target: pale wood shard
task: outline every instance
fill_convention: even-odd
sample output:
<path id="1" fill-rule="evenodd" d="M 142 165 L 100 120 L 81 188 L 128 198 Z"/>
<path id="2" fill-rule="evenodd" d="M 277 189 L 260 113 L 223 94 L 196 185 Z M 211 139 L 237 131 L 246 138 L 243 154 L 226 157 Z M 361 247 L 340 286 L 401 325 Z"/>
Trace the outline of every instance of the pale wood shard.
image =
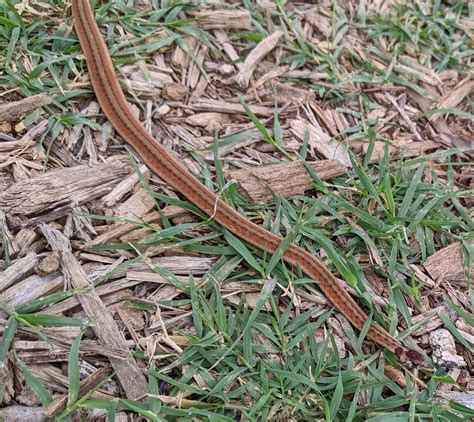
<path id="1" fill-rule="evenodd" d="M 140 180 L 137 173 L 134 172 L 125 178 L 109 193 L 102 198 L 102 202 L 109 208 L 121 199 L 128 193 L 132 190 L 132 189 Z M 146 165 L 142 164 L 138 169 L 144 178 L 149 177 L 150 171 Z"/>
<path id="2" fill-rule="evenodd" d="M 217 29 L 213 31 L 214 35 L 222 47 L 222 48 L 229 58 L 231 62 L 234 62 L 236 67 L 240 70 L 243 66 L 243 62 L 239 62 L 239 56 L 233 46 L 229 41 L 227 33 L 222 29 Z"/>
<path id="3" fill-rule="evenodd" d="M 96 371 L 86 378 L 80 381 L 79 388 L 79 393 L 78 397 L 82 397 L 91 390 L 93 389 L 101 382 L 110 375 L 111 370 L 107 367 L 102 367 Z M 66 393 L 61 396 L 57 398 L 50 403 L 45 407 L 45 414 L 48 418 L 52 418 L 58 415 L 66 408 L 68 401 L 68 393 Z"/>
<path id="4" fill-rule="evenodd" d="M 415 336 L 420 336 L 424 334 L 428 333 L 440 327 L 443 323 L 441 319 L 439 318 L 439 314 L 443 312 L 447 315 L 450 313 L 449 308 L 445 305 L 441 305 L 415 316 L 411 318 L 412 325 L 416 324 L 423 320 L 428 319 L 428 321 L 424 323 L 424 325 L 417 329 L 413 334 Z"/>
<path id="5" fill-rule="evenodd" d="M 474 392 L 471 390 L 466 392 L 454 391 L 446 391 L 439 393 L 440 399 L 436 400 L 447 404 L 451 400 L 452 400 L 474 411 Z M 471 382 L 471 389 L 472 387 L 472 380 Z"/>
<path id="6" fill-rule="evenodd" d="M 424 263 L 424 267 L 432 279 L 436 281 L 440 280 L 453 283 L 464 284 L 466 281 L 464 273 L 461 251 L 462 244 L 457 242 L 439 250 L 430 256 Z M 471 266 L 470 268 L 471 274 L 474 274 L 474 262 L 471 262 Z M 474 245 L 474 241 L 471 241 L 471 245 Z"/>
<path id="7" fill-rule="evenodd" d="M 314 99 L 315 95 L 314 91 L 307 89 L 298 88 L 298 86 L 287 83 L 281 83 L 277 81 L 272 81 L 270 84 L 273 91 L 271 95 L 279 102 L 291 102 L 297 104 L 304 104 Z"/>
<path id="8" fill-rule="evenodd" d="M 207 30 L 218 29 L 232 30 L 235 29 L 251 29 L 251 16 L 249 12 L 245 10 L 202 10 L 204 11 L 193 12 L 189 13 L 196 18 L 196 24 L 200 27 Z"/>
<path id="9" fill-rule="evenodd" d="M 258 129 L 252 128 L 246 130 L 240 131 L 228 136 L 235 136 L 239 138 L 234 141 L 226 144 L 218 148 L 218 157 L 221 158 L 244 147 L 248 147 L 262 140 L 263 140 L 263 135 Z M 207 160 L 214 160 L 214 151 L 200 151 L 199 153 Z M 271 119 L 266 119 L 261 123 L 265 124 L 268 123 Z M 273 132 L 270 128 L 267 132 L 273 137 Z M 225 137 L 220 139 L 225 141 Z M 235 115 L 233 118 L 235 119 Z"/>
<path id="10" fill-rule="evenodd" d="M 206 112 L 204 113 L 198 113 L 180 120 L 186 123 L 191 126 L 205 127 L 209 133 L 215 133 L 215 131 L 221 129 L 232 122 L 235 118 L 229 114 L 212 112 Z"/>
<path id="11" fill-rule="evenodd" d="M 8 287 L 12 285 L 26 276 L 33 270 L 38 261 L 38 258 L 35 252 L 29 252 L 25 257 L 15 260 L 4 272 L 0 274 L 0 292 L 5 291 Z"/>
<path id="12" fill-rule="evenodd" d="M 437 109 L 453 109 L 457 107 L 465 98 L 471 95 L 474 91 L 474 81 L 469 78 L 466 78 L 457 85 L 454 89 L 449 91 L 437 100 L 433 107 Z M 438 121 L 444 119 L 445 113 L 441 111 L 441 112 L 428 117 L 431 122 Z"/>
<path id="13" fill-rule="evenodd" d="M 440 114 L 433 114 L 429 120 L 436 130 L 438 136 L 433 136 L 434 141 L 443 145 L 461 148 L 463 150 L 471 152 L 474 148 L 474 141 L 472 136 L 466 136 L 462 133 L 459 133 L 461 128 L 450 127 Z M 409 97 L 418 105 L 422 112 L 429 112 L 433 107 L 433 101 L 426 97 L 409 89 L 408 93 Z"/>
<path id="14" fill-rule="evenodd" d="M 180 256 L 173 257 L 163 257 L 151 258 L 145 262 L 141 262 L 133 264 L 122 270 L 117 270 L 109 277 L 114 279 L 113 283 L 109 283 L 98 285 L 95 289 L 96 294 L 101 297 L 132 287 L 144 282 L 167 284 L 171 282 L 162 276 L 156 273 L 152 272 L 154 266 L 168 270 L 177 275 L 176 278 L 186 283 L 189 279 L 188 274 L 201 275 L 206 273 L 214 263 L 215 259 L 211 258 Z M 74 296 L 66 299 L 47 308 L 48 313 L 55 314 L 60 314 L 68 311 L 80 305 L 78 298 Z M 97 274 L 104 274 L 112 270 L 111 265 L 98 265 L 95 264 L 87 266 L 88 272 L 93 272 Z M 199 280 L 199 277 L 194 277 L 195 280 Z"/>
<path id="15" fill-rule="evenodd" d="M 100 342 L 106 346 L 120 350 L 126 351 L 127 355 L 126 359 L 118 359 L 110 357 L 109 359 L 124 390 L 126 396 L 130 399 L 138 399 L 145 396 L 147 392 L 147 380 L 130 353 L 126 341 L 110 313 L 94 289 L 91 289 L 85 293 L 81 293 L 77 295 L 82 307 L 89 318 L 94 325 L 93 328 L 98 337 Z M 75 288 L 84 288 L 89 287 L 91 283 L 73 254 L 71 248 L 69 241 L 62 233 L 48 226 L 44 225 L 40 228 L 54 251 L 60 252 L 63 269 L 63 275 L 71 284 Z"/>
<path id="16" fill-rule="evenodd" d="M 316 72 L 312 70 L 308 69 L 309 70 L 291 70 L 287 72 L 285 72 L 282 76 L 287 78 L 294 79 L 306 79 L 314 81 L 320 81 L 327 80 L 331 77 L 326 73 L 322 72 Z"/>
<path id="17" fill-rule="evenodd" d="M 69 133 L 69 136 L 66 137 L 65 142 L 69 149 L 71 149 L 77 145 L 82 135 L 86 138 L 91 136 L 90 128 L 82 124 L 77 124 L 72 127 Z M 89 116 L 93 116 L 97 115 L 100 111 L 99 105 L 97 101 L 91 101 L 83 107 L 80 111 L 82 115 Z"/>
<path id="18" fill-rule="evenodd" d="M 0 142 L 0 153 L 12 152 L 12 151 L 16 152 L 30 148 L 36 144 L 33 140 L 27 140 L 29 139 L 25 140 L 21 140 L 5 141 Z M 3 162 L 3 158 L 2 156 L 2 160 Z"/>
<path id="19" fill-rule="evenodd" d="M 114 280 L 114 282 L 101 285 L 95 288 L 96 294 L 100 297 L 108 295 L 128 288 L 133 287 L 142 282 L 139 280 L 134 280 L 120 279 L 118 280 Z M 55 304 L 47 308 L 47 312 L 51 314 L 62 314 L 80 306 L 80 301 L 76 296 L 72 296 Z"/>
<path id="20" fill-rule="evenodd" d="M 0 409 L 0 420 L 7 422 L 19 422 L 23 421 L 34 422 L 46 422 L 47 418 L 44 413 L 44 407 L 34 407 L 19 405 L 11 405 L 4 408 Z"/>
<path id="21" fill-rule="evenodd" d="M 135 193 L 132 194 L 127 200 L 123 202 L 117 207 L 114 215 L 129 219 L 137 220 L 144 215 L 148 213 L 154 208 L 156 204 L 154 198 L 145 189 L 140 186 Z"/>
<path id="22" fill-rule="evenodd" d="M 170 75 L 162 69 L 153 66 L 147 67 L 147 77 L 145 77 L 142 69 L 135 65 L 130 66 L 125 66 L 122 70 L 126 75 L 127 77 L 118 79 L 125 93 L 130 93 L 132 101 L 137 98 L 148 99 L 154 101 L 160 101 L 161 97 L 161 90 L 165 84 L 173 81 Z"/>
<path id="23" fill-rule="evenodd" d="M 0 123 L 9 122 L 16 122 L 28 114 L 42 107 L 51 103 L 52 99 L 49 95 L 42 93 L 37 95 L 31 96 L 15 102 L 11 102 L 6 104 L 0 105 Z"/>
<path id="24" fill-rule="evenodd" d="M 200 68 L 202 68 L 204 60 L 206 56 L 209 48 L 205 45 L 200 43 L 194 53 L 195 55 L 194 60 L 189 63 L 188 68 L 186 81 L 185 86 L 191 89 L 195 89 L 197 87 L 200 77 L 208 78 L 203 74 L 201 74 Z M 201 95 L 196 96 L 200 97 Z"/>
<path id="25" fill-rule="evenodd" d="M 35 214 L 56 208 L 67 206 L 71 207 L 86 203 L 109 192 L 121 181 L 123 177 L 129 174 L 131 169 L 125 160 L 121 162 L 105 163 L 92 166 L 82 165 L 49 172 L 30 178 L 27 183 L 21 182 L 16 183 L 7 188 L 0 196 L 0 205 L 6 213 L 25 215 Z"/>
<path id="26" fill-rule="evenodd" d="M 346 146 L 339 142 L 331 138 L 331 137 L 327 132 L 323 130 L 315 120 L 311 123 L 309 123 L 300 119 L 295 119 L 290 122 L 292 133 L 301 140 L 305 140 L 305 136 L 309 136 L 308 144 L 313 147 L 325 158 L 336 160 L 348 168 L 352 166 Z"/>
<path id="27" fill-rule="evenodd" d="M 23 341 L 15 342 L 15 352 L 22 361 L 29 364 L 34 363 L 40 363 L 63 362 L 68 360 L 71 347 L 75 339 L 80 332 L 80 327 L 64 327 L 64 329 L 55 331 L 49 330 L 42 331 L 45 336 L 47 336 L 49 343 L 38 341 Z M 89 340 L 83 339 L 80 345 L 79 356 L 84 357 L 88 356 L 95 357 L 103 356 L 107 358 L 111 357 L 122 360 L 127 358 L 127 350 L 118 350 L 113 348 L 107 347 L 102 344 L 98 343 L 96 339 Z M 35 334 L 32 329 L 20 329 L 21 332 L 30 336 Z M 133 340 L 127 340 L 127 345 L 129 348 L 134 346 Z M 77 328 L 75 331 L 70 328 Z"/>
<path id="28" fill-rule="evenodd" d="M 405 96 L 402 97 L 402 101 L 399 101 L 403 104 L 399 104 L 394 97 L 387 93 L 386 97 L 393 105 L 397 110 L 401 118 L 405 123 L 405 125 L 417 140 L 421 142 L 423 141 L 422 137 L 419 132 L 416 124 L 412 121 L 405 108 Z"/>
<path id="29" fill-rule="evenodd" d="M 127 268 L 127 271 L 145 271 L 149 272 L 153 267 L 163 268 L 176 275 L 187 275 L 191 274 L 196 275 L 201 275 L 206 273 L 216 261 L 215 257 L 187 256 L 160 256 L 162 257 L 151 258 L 145 262 L 138 262 L 131 265 Z M 125 273 L 120 271 L 116 274 L 122 277 Z"/>
<path id="30" fill-rule="evenodd" d="M 247 87 L 254 72 L 257 66 L 262 59 L 270 52 L 275 48 L 280 38 L 285 34 L 281 31 L 276 31 L 271 35 L 263 40 L 249 53 L 244 62 L 244 64 L 240 70 L 236 78 L 237 83 L 242 87 Z"/>
<path id="31" fill-rule="evenodd" d="M 198 42 L 197 39 L 189 35 L 184 37 L 182 45 L 186 47 L 188 51 L 186 51 L 182 48 L 180 46 L 176 46 L 171 59 L 171 64 L 176 67 L 182 69 L 186 68 L 191 60 L 191 55 L 188 53 L 195 50 Z"/>
<path id="32" fill-rule="evenodd" d="M 125 221 L 118 221 L 118 222 L 107 227 L 107 231 L 99 235 L 84 244 L 84 249 L 90 248 L 94 246 L 104 244 L 114 239 L 117 239 L 136 229 L 137 226 Z M 160 223 L 162 215 L 157 211 L 152 211 L 139 218 L 132 216 L 129 220 L 147 224 Z M 167 218 L 171 219 L 188 214 L 188 211 L 176 206 L 171 205 L 164 208 L 162 212 Z"/>
<path id="33" fill-rule="evenodd" d="M 419 266 L 414 264 L 412 264 L 409 266 L 417 280 L 422 283 L 426 286 L 430 288 L 431 288 L 435 287 L 436 283 L 429 276 L 425 274 Z"/>
<path id="34" fill-rule="evenodd" d="M 33 275 L 17 283 L 0 293 L 0 300 L 13 308 L 26 303 L 30 301 L 38 299 L 50 293 L 61 290 L 64 285 L 64 281 L 62 276 L 56 273 L 43 276 Z"/>
<path id="35" fill-rule="evenodd" d="M 241 104 L 237 103 L 232 103 L 227 101 L 213 100 L 198 100 L 191 103 L 186 107 L 195 111 L 218 112 L 218 113 L 239 114 L 246 115 L 245 110 Z M 271 117 L 274 113 L 274 108 L 257 105 L 252 105 L 248 104 L 249 109 L 256 115 L 260 117 Z"/>
<path id="36" fill-rule="evenodd" d="M 242 194 L 255 202 L 268 202 L 273 200 L 272 190 L 278 196 L 286 197 L 303 194 L 304 192 L 312 187 L 313 182 L 312 178 L 301 161 L 294 161 L 285 163 L 258 167 L 253 169 L 249 169 L 233 170 L 226 172 L 227 179 L 236 181 Z M 323 160 L 317 162 L 309 163 L 312 168 L 318 175 L 321 179 L 325 180 L 340 176 L 348 170 L 336 160 Z"/>
<path id="37" fill-rule="evenodd" d="M 62 373 L 61 369 L 55 366 L 50 364 L 45 364 L 43 363 L 38 365 L 36 364 L 28 365 L 31 371 L 46 387 L 58 392 L 63 393 L 68 390 L 68 380 L 66 376 Z"/>
<path id="38" fill-rule="evenodd" d="M 416 142 L 412 139 L 406 138 L 394 139 L 389 145 L 388 143 L 388 151 L 390 159 L 391 160 L 402 158 L 418 157 L 424 153 L 435 150 L 440 147 L 438 143 L 431 141 Z M 371 163 L 376 162 L 381 158 L 383 158 L 385 153 L 385 142 L 375 141 L 372 156 L 370 160 Z M 362 149 L 363 153 L 366 154 L 368 150 L 369 146 L 366 142 L 363 142 Z M 358 147 L 354 144 L 354 148 Z"/>
<path id="39" fill-rule="evenodd" d="M 466 323 L 463 319 L 459 318 L 456 322 L 456 327 L 463 338 L 473 346 L 474 346 L 474 327 L 471 325 Z"/>
<path id="40" fill-rule="evenodd" d="M 126 276 L 127 280 L 139 282 L 144 282 L 162 284 L 171 284 L 171 281 L 156 273 L 147 271 L 143 271 L 131 270 L 132 271 L 127 271 Z M 176 276 L 177 279 L 183 283 L 189 283 L 189 277 L 180 276 Z M 193 277 L 194 283 L 199 286 L 200 278 L 197 277 Z"/>
<path id="41" fill-rule="evenodd" d="M 406 387 L 406 382 L 405 373 L 391 365 L 385 363 L 384 368 L 384 373 L 397 383 L 398 385 L 402 387 Z"/>

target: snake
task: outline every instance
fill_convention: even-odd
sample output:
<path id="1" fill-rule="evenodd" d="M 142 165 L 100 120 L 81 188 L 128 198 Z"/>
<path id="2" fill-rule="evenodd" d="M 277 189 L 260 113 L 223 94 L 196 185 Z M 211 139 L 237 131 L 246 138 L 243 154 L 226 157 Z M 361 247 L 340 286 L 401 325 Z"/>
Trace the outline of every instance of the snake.
<path id="1" fill-rule="evenodd" d="M 197 179 L 191 172 L 148 132 L 135 115 L 122 90 L 116 75 L 108 49 L 94 17 L 94 13 L 88 0 L 72 0 L 72 14 L 74 27 L 84 56 L 92 86 L 102 111 L 118 134 L 134 149 L 144 163 L 156 174 L 198 208 L 234 235 L 257 248 L 270 254 L 275 253 L 283 239 L 243 216 Z M 283 252 L 282 259 L 293 267 L 298 267 L 309 277 L 317 283 L 320 289 L 331 303 L 338 309 L 357 330 L 362 330 L 368 319 L 367 315 L 327 267 L 309 252 L 293 243 L 289 243 Z M 365 337 L 393 353 L 400 362 L 412 367 L 423 365 L 424 357 L 420 352 L 406 347 L 373 320 L 370 324 Z"/>

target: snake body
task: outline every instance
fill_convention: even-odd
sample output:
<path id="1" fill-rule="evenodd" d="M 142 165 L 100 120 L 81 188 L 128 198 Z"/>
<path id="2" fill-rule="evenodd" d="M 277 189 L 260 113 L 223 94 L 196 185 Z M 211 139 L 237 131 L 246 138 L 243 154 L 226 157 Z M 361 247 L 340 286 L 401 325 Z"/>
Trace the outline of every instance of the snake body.
<path id="1" fill-rule="evenodd" d="M 199 181 L 155 139 L 148 133 L 134 114 L 118 82 L 107 47 L 101 35 L 88 0 L 72 0 L 73 23 L 85 57 L 93 88 L 102 111 L 122 138 L 133 147 L 149 168 L 196 206 L 235 235 L 262 250 L 273 254 L 283 240 L 247 219 L 219 198 Z M 294 244 L 289 244 L 283 255 L 283 260 L 294 266 L 299 266 L 305 274 L 318 282 L 321 290 L 336 307 L 357 329 L 361 330 L 367 320 L 367 316 L 355 301 L 323 264 L 308 252 Z M 420 365 L 424 360 L 421 354 L 404 346 L 376 323 L 372 322 L 367 333 L 368 338 L 394 353 L 400 361 L 412 365 Z"/>

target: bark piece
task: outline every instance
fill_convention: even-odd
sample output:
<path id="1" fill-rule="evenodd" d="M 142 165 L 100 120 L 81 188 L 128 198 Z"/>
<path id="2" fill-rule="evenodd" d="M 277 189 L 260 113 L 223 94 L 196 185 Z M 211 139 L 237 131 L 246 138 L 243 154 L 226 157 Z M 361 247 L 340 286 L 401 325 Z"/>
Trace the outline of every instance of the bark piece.
<path id="1" fill-rule="evenodd" d="M 76 330 L 69 330 L 55 331 L 49 330 L 49 334 L 45 332 L 42 333 L 47 335 L 49 340 L 53 342 L 53 346 L 45 341 L 14 341 L 15 352 L 22 361 L 27 364 L 36 364 L 56 362 L 63 362 L 68 360 L 72 343 L 80 332 L 79 328 Z M 111 358 L 122 359 L 126 358 L 127 351 L 112 349 L 100 344 L 95 340 L 82 340 L 80 346 L 79 357 L 92 356 L 96 357 L 99 355 Z M 31 336 L 37 334 L 31 329 L 21 329 L 21 332 L 26 333 Z M 127 341 L 128 347 L 134 347 L 134 341 Z M 76 335 L 71 338 L 72 334 Z M 64 335 L 68 337 L 60 337 Z"/>
<path id="2" fill-rule="evenodd" d="M 386 375 L 391 379 L 395 381 L 398 385 L 402 387 L 406 387 L 406 381 L 405 374 L 401 371 L 393 366 L 386 363 L 385 362 L 384 371 L 385 375 Z"/>
<path id="3" fill-rule="evenodd" d="M 233 170 L 226 173 L 227 178 L 235 180 L 239 185 L 239 191 L 254 202 L 267 202 L 273 200 L 272 191 L 278 196 L 286 197 L 296 195 L 301 195 L 312 186 L 312 179 L 302 162 L 298 161 L 259 167 L 251 170 Z M 335 160 L 323 160 L 309 164 L 322 180 L 329 179 L 344 174 L 347 170 L 341 163 Z"/>
<path id="4" fill-rule="evenodd" d="M 133 172 L 120 182 L 109 194 L 105 195 L 102 199 L 103 203 L 107 206 L 111 206 L 118 202 L 121 198 L 131 191 L 134 186 L 140 181 L 139 177 L 137 173 Z M 145 177 L 149 176 L 150 171 L 145 165 L 141 165 L 139 168 L 140 173 Z"/>
<path id="5" fill-rule="evenodd" d="M 228 30 L 237 29 L 251 29 L 251 17 L 249 12 L 245 10 L 206 10 L 202 11 L 189 13 L 197 18 L 196 22 L 198 26 L 206 30 L 215 29 L 224 29 Z"/>
<path id="6" fill-rule="evenodd" d="M 213 100 L 200 100 L 190 103 L 188 107 L 192 110 L 197 111 L 220 112 L 220 113 L 239 114 L 246 115 L 245 109 L 243 108 L 241 104 L 235 103 L 231 103 L 227 101 Z M 249 108 L 255 115 L 263 117 L 269 117 L 273 115 L 274 109 L 270 107 L 261 106 L 253 105 L 248 105 Z M 170 103 L 171 106 L 175 104 Z"/>
<path id="7" fill-rule="evenodd" d="M 402 138 L 393 140 L 388 146 L 388 151 L 390 156 L 390 160 L 401 158 L 417 157 L 428 151 L 434 150 L 439 148 L 439 144 L 435 142 L 431 141 L 416 142 L 411 139 L 404 139 Z M 372 163 L 377 162 L 379 158 L 384 158 L 385 143 L 376 141 L 374 145 L 374 149 L 370 161 Z M 363 154 L 367 153 L 369 146 L 366 142 L 362 147 Z M 353 145 L 351 142 L 351 148 Z"/>
<path id="8" fill-rule="evenodd" d="M 3 153 L 15 151 L 25 150 L 35 145 L 35 142 L 32 140 L 27 140 L 16 140 L 12 141 L 0 142 L 0 153 Z M 0 128 L 0 134 L 1 132 L 1 126 Z"/>
<path id="9" fill-rule="evenodd" d="M 413 336 L 420 336 L 426 333 L 433 331 L 443 325 L 442 320 L 438 316 L 440 312 L 449 313 L 449 308 L 445 305 L 440 306 L 442 307 L 437 307 L 428 311 L 412 317 L 412 323 L 413 325 L 427 318 L 431 318 L 427 322 L 413 333 Z"/>
<path id="10" fill-rule="evenodd" d="M 163 98 L 168 99 L 166 100 L 182 101 L 188 93 L 189 89 L 185 86 L 179 83 L 171 82 L 166 82 L 163 87 L 162 94 Z"/>
<path id="11" fill-rule="evenodd" d="M 108 227 L 106 233 L 101 234 L 84 245 L 85 249 L 98 245 L 104 244 L 114 239 L 117 239 L 136 229 L 137 226 L 126 222 L 118 222 Z M 165 216 L 171 219 L 185 215 L 189 212 L 176 206 L 167 206 L 162 211 Z M 130 220 L 138 220 L 142 223 L 152 224 L 153 223 L 158 223 L 161 221 L 161 217 L 160 213 L 156 211 L 152 211 L 144 216 L 140 219 L 132 217 Z"/>
<path id="12" fill-rule="evenodd" d="M 306 133 L 309 135 L 309 145 L 315 148 L 324 158 L 337 160 L 343 165 L 347 167 L 352 167 L 352 165 L 345 145 L 331 138 L 331 136 L 319 126 L 316 126 L 316 121 L 311 124 L 303 120 L 299 119 L 290 122 L 292 132 L 301 140 L 305 139 Z"/>
<path id="13" fill-rule="evenodd" d="M 32 244 L 37 240 L 38 236 L 34 230 L 28 228 L 20 229 L 16 235 L 13 242 L 11 242 L 15 244 L 15 253 L 18 253 L 19 256 L 23 256 L 27 254 L 30 249 Z M 13 250 L 12 253 L 13 255 Z"/>
<path id="14" fill-rule="evenodd" d="M 100 285 L 94 289 L 99 297 L 104 296 L 122 290 L 129 288 L 141 283 L 143 281 L 139 280 L 135 281 L 136 280 L 129 281 L 124 279 L 120 279 L 103 285 Z M 80 301 L 76 296 L 72 296 L 47 308 L 47 312 L 50 314 L 57 314 L 64 313 L 80 305 Z"/>
<path id="15" fill-rule="evenodd" d="M 147 394 L 147 381 L 134 359 L 128 350 L 128 346 L 126 341 L 114 320 L 110 312 L 101 300 L 95 289 L 91 289 L 87 292 L 76 295 L 89 319 L 94 323 L 94 329 L 101 343 L 109 347 L 124 351 L 128 354 L 125 359 L 120 359 L 109 357 L 111 364 L 114 369 L 128 399 L 137 399 Z M 74 288 L 84 288 L 92 286 L 90 282 L 71 250 L 69 240 L 60 232 L 45 225 L 40 228 L 54 251 L 59 251 L 63 267 L 64 277 L 68 279 Z"/>
<path id="16" fill-rule="evenodd" d="M 243 66 L 240 70 L 236 78 L 237 83 L 242 87 L 247 87 L 255 69 L 260 62 L 269 52 L 273 50 L 284 33 L 281 31 L 276 31 L 271 35 L 263 40 L 249 53 L 244 62 Z"/>
<path id="17" fill-rule="evenodd" d="M 122 178 L 130 173 L 130 167 L 124 164 L 123 159 L 122 162 L 108 163 L 91 166 L 83 165 L 48 172 L 32 178 L 26 183 L 22 181 L 14 184 L 6 189 L 0 197 L 0 206 L 7 212 L 14 214 L 28 215 L 42 212 L 66 205 L 71 207 L 86 203 L 109 192 Z"/>
<path id="18" fill-rule="evenodd" d="M 474 410 L 474 392 L 470 391 L 466 392 L 450 391 L 446 391 L 442 393 L 442 402 L 446 403 L 450 400 L 453 400 L 473 410 Z"/>
<path id="19" fill-rule="evenodd" d="M 461 252 L 461 243 L 457 242 L 437 251 L 429 257 L 424 263 L 424 267 L 434 281 L 440 280 L 456 283 L 465 282 L 465 277 L 463 267 Z M 474 272 L 474 262 L 471 262 L 471 266 L 470 270 L 472 275 Z M 474 246 L 474 240 L 470 243 Z"/>
<path id="20" fill-rule="evenodd" d="M 0 276 L 0 291 L 3 291 L 16 282 L 21 279 L 33 269 L 37 263 L 37 256 L 34 252 L 30 252 L 25 257 L 15 260 Z"/>
<path id="21" fill-rule="evenodd" d="M 110 368 L 105 367 L 99 369 L 86 378 L 80 382 L 79 387 L 79 393 L 78 397 L 81 397 L 89 391 L 94 388 L 105 378 L 110 375 Z M 67 405 L 68 398 L 68 394 L 63 394 L 62 396 L 56 399 L 50 403 L 46 407 L 44 412 L 46 417 L 51 418 L 55 417 L 65 409 Z"/>
<path id="22" fill-rule="evenodd" d="M 0 420 L 7 422 L 46 422 L 47 419 L 44 413 L 44 407 L 33 407 L 17 405 L 13 405 L 0 409 Z"/>
<path id="23" fill-rule="evenodd" d="M 11 102 L 0 106 L 0 122 L 16 122 L 25 116 L 33 111 L 51 103 L 53 99 L 46 94 L 40 94 L 25 98 L 15 102 Z"/>
<path id="24" fill-rule="evenodd" d="M 151 211 L 155 206 L 155 200 L 151 197 L 150 193 L 141 187 L 132 195 L 132 196 L 118 206 L 115 212 L 116 216 L 124 217 L 124 218 L 137 220 L 147 213 Z"/>
<path id="25" fill-rule="evenodd" d="M 448 91 L 440 98 L 438 100 L 434 106 L 434 108 L 445 109 L 453 109 L 457 107 L 467 96 L 471 95 L 474 91 L 474 81 L 469 79 L 465 79 L 460 83 L 453 89 Z M 445 116 L 443 112 L 441 112 L 433 115 L 428 118 L 432 122 L 436 121 L 443 120 Z"/>
<path id="26" fill-rule="evenodd" d="M 213 31 L 214 35 L 222 47 L 222 48 L 229 58 L 231 62 L 234 62 L 236 66 L 239 70 L 243 68 L 243 63 L 239 62 L 239 56 L 234 48 L 232 44 L 229 40 L 227 33 L 222 29 L 217 29 Z"/>
<path id="27" fill-rule="evenodd" d="M 64 285 L 63 277 L 57 273 L 55 274 L 50 274 L 42 277 L 37 275 L 33 275 L 23 280 L 11 287 L 0 293 L 0 301 L 7 303 L 10 307 L 15 307 L 28 302 L 39 298 L 55 291 L 59 291 Z"/>
<path id="28" fill-rule="evenodd" d="M 450 147 L 456 147 L 460 148 L 464 151 L 471 151 L 474 147 L 474 143 L 472 139 L 465 136 L 457 130 L 451 126 L 448 125 L 444 118 L 439 118 L 445 115 L 437 113 L 429 117 L 429 120 L 436 130 L 439 136 L 436 139 L 437 142 Z M 418 105 L 422 112 L 427 112 L 434 107 L 432 101 L 428 98 L 417 93 L 411 90 L 408 90 L 408 94 L 412 101 Z M 450 101 L 458 96 L 452 98 L 448 96 L 445 100 Z M 473 89 L 470 86 L 469 89 Z M 459 95 L 459 92 L 455 93 Z"/>

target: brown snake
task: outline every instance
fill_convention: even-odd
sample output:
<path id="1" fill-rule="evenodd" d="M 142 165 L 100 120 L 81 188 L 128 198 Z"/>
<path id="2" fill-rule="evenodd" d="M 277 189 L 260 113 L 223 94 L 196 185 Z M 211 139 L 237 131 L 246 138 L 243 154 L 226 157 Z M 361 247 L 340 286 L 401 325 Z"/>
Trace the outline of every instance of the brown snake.
<path id="1" fill-rule="evenodd" d="M 85 56 L 93 88 L 103 112 L 116 130 L 136 151 L 148 167 L 195 205 L 231 232 L 253 245 L 272 254 L 281 243 L 282 239 L 242 216 L 203 185 L 176 159 L 148 133 L 133 113 L 118 82 L 107 47 L 101 35 L 88 0 L 72 0 L 72 12 L 75 29 Z M 291 243 L 284 252 L 283 259 L 291 265 L 298 266 L 311 278 L 318 281 L 321 289 L 326 296 L 359 331 L 367 320 L 367 316 L 344 288 L 340 286 L 333 274 L 319 261 L 305 250 Z M 405 347 L 386 331 L 373 321 L 367 333 L 367 337 L 395 354 L 400 361 L 409 365 L 421 365 L 424 361 L 423 355 Z"/>

